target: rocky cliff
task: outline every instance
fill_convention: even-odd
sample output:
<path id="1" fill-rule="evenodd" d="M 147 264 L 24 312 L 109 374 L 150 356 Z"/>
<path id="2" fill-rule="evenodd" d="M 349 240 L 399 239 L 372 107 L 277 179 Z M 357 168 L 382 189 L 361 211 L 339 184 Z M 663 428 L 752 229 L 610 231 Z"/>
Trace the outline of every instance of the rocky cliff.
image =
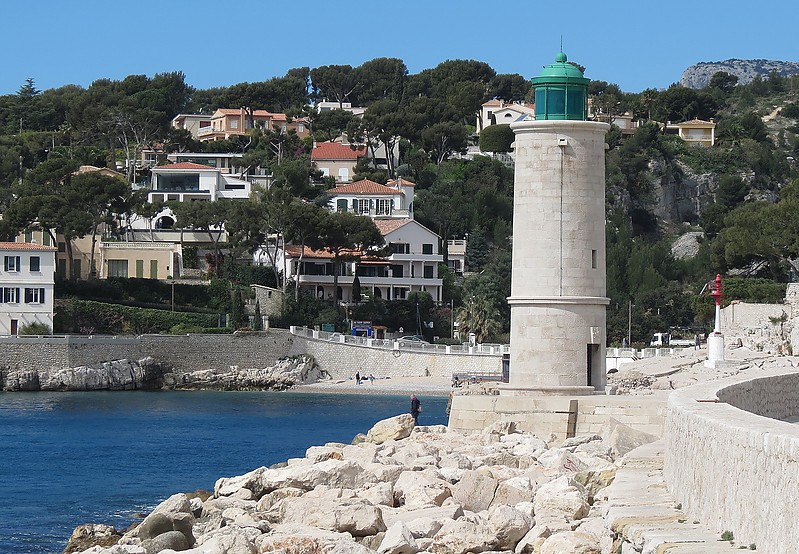
<path id="1" fill-rule="evenodd" d="M 285 390 L 295 385 L 315 382 L 325 376 L 311 356 L 299 356 L 279 360 L 275 365 L 265 368 L 242 368 L 235 366 L 219 369 L 210 369 L 194 371 L 178 371 L 167 365 L 150 358 L 134 361 L 125 359 L 106 362 L 92 366 L 85 366 L 63 369 L 22 369 L 0 368 L 0 389 L 5 392 L 24 391 L 52 391 L 147 390 L 161 389 L 176 390 Z"/>
<path id="2" fill-rule="evenodd" d="M 689 67 L 683 72 L 680 82 L 682 86 L 697 89 L 703 88 L 709 84 L 711 78 L 716 72 L 723 71 L 736 76 L 739 78 L 738 84 L 749 84 L 758 74 L 765 79 L 771 71 L 775 71 L 783 76 L 799 74 L 799 63 L 759 59 L 751 60 L 730 59 L 717 62 L 700 62 Z"/>

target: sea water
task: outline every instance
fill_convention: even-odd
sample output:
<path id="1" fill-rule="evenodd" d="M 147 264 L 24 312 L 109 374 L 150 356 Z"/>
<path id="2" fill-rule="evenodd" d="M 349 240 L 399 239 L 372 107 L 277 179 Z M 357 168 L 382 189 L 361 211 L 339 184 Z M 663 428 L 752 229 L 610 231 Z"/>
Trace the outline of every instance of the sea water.
<path id="1" fill-rule="evenodd" d="M 75 526 L 86 523 L 107 523 L 123 529 L 172 494 L 200 489 L 213 490 L 215 479 L 238 475 L 294 457 L 303 457 L 307 447 L 332 442 L 349 443 L 357 433 L 365 433 L 376 421 L 409 411 L 409 396 L 252 392 L 158 392 L 0 393 L 0 553 L 61 553 Z M 446 424 L 446 397 L 420 397 L 424 406 L 419 425 Z"/>

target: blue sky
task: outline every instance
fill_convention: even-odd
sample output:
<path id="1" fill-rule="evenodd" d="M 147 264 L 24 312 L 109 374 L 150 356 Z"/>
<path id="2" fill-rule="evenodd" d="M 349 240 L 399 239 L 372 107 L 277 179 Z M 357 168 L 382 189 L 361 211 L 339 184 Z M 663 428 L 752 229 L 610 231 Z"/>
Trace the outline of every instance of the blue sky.
<path id="1" fill-rule="evenodd" d="M 203 88 L 270 79 L 293 67 L 344 64 L 355 66 L 377 57 L 400 57 L 413 74 L 449 59 L 474 59 L 486 62 L 499 73 L 518 73 L 530 79 L 555 58 L 561 39 L 568 58 L 585 66 L 588 78 L 618 83 L 624 91 L 637 92 L 647 87 L 664 88 L 679 80 L 682 70 L 696 62 L 759 58 L 799 62 L 799 42 L 795 37 L 799 8 L 795 0 L 749 2 L 705 0 L 609 0 L 605 2 L 524 0 L 515 2 L 420 0 L 369 2 L 238 0 L 136 0 L 3 0 L 2 9 L 4 28 L 0 38 L 0 94 L 12 94 L 31 76 L 40 90 L 73 83 L 86 87 L 97 78 L 121 79 L 128 75 L 183 70 L 190 85 Z"/>

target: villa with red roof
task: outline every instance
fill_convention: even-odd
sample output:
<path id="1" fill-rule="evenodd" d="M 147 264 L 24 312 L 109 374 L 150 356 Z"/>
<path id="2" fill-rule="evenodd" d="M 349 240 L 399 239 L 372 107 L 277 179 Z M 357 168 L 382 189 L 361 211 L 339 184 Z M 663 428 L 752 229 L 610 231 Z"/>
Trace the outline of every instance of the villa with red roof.
<path id="1" fill-rule="evenodd" d="M 36 323 L 46 325 L 52 332 L 54 311 L 54 293 L 55 257 L 57 248 L 28 242 L 0 242 L 0 323 L 0 335 L 17 335 L 24 326 Z"/>
<path id="2" fill-rule="evenodd" d="M 290 245 L 278 251 L 276 265 L 287 268 L 288 276 L 297 280 L 301 289 L 309 290 L 319 298 L 336 299 L 344 303 L 353 302 L 352 287 L 356 274 L 362 290 L 376 298 L 391 300 L 405 300 L 410 292 L 427 291 L 435 301 L 442 301 L 442 281 L 438 274 L 438 264 L 444 260 L 439 251 L 440 236 L 413 219 L 414 183 L 398 177 L 384 185 L 367 179 L 338 186 L 328 191 L 331 196 L 330 211 L 349 212 L 371 217 L 384 238 L 388 256 L 381 257 L 365 252 L 353 253 L 349 260 L 340 262 L 337 291 L 333 286 L 334 277 L 333 256 L 330 252 Z M 255 263 L 268 263 L 265 253 L 256 253 Z"/>
<path id="3" fill-rule="evenodd" d="M 323 142 L 315 145 L 311 154 L 311 158 L 318 168 L 326 176 L 330 176 L 334 177 L 337 183 L 346 183 L 350 182 L 356 165 L 359 159 L 366 156 L 367 152 L 365 146 L 352 147 L 349 145 L 338 142 Z"/>
<path id="4" fill-rule="evenodd" d="M 712 147 L 715 143 L 715 131 L 716 125 L 714 121 L 708 121 L 697 119 L 674 124 L 669 122 L 666 126 L 666 134 L 678 134 L 681 139 L 690 144 L 701 147 Z"/>
<path id="5" fill-rule="evenodd" d="M 404 300 L 410 292 L 427 291 L 435 301 L 442 301 L 442 280 L 438 275 L 438 264 L 444 260 L 439 251 L 439 236 L 413 219 L 400 219 L 376 219 L 375 223 L 383 236 L 389 254 L 382 258 L 366 252 L 355 253 L 346 261 L 340 261 L 338 289 L 334 291 L 334 281 L 333 254 L 325 250 L 315 250 L 294 245 L 287 245 L 284 251 L 278 251 L 277 267 L 286 267 L 290 276 L 297 280 L 302 290 L 310 291 L 319 298 L 336 299 L 344 303 L 353 303 L 352 286 L 357 274 L 362 293 L 387 300 Z M 266 261 L 256 258 L 256 263 Z"/>
<path id="6" fill-rule="evenodd" d="M 391 218 L 406 218 L 413 219 L 414 183 L 405 179 L 399 178 L 388 182 L 386 186 L 367 179 L 341 185 L 327 191 L 331 198 L 329 206 L 331 211 L 350 212 L 371 217 L 376 219 Z"/>
<path id="7" fill-rule="evenodd" d="M 301 139 L 311 134 L 305 118 L 297 118 L 290 120 L 285 114 L 269 112 L 265 110 L 253 110 L 251 114 L 245 108 L 233 109 L 225 109 L 221 108 L 216 110 L 210 118 L 210 126 L 202 126 L 198 128 L 197 133 L 199 140 L 204 142 L 228 139 L 234 136 L 244 136 L 251 130 L 255 128 L 266 129 L 272 129 L 277 128 L 283 132 L 294 130 Z"/>
<path id="8" fill-rule="evenodd" d="M 476 119 L 476 131 L 478 135 L 485 128 L 492 125 L 501 124 L 510 124 L 522 117 L 531 116 L 535 115 L 534 105 L 523 103 L 507 103 L 503 100 L 497 99 L 493 99 L 482 104 L 481 110 Z"/>

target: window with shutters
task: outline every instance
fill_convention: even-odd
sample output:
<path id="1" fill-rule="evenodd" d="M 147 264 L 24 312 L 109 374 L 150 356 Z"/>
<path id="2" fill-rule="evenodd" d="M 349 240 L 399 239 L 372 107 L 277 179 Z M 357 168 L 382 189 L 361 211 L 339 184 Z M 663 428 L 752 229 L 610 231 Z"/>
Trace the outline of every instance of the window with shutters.
<path id="1" fill-rule="evenodd" d="M 7 272 L 20 272 L 20 256 L 4 256 L 4 270 Z"/>
<path id="2" fill-rule="evenodd" d="M 25 299 L 25 303 L 30 304 L 41 304 L 45 302 L 45 288 L 25 288 L 24 291 Z"/>
<path id="3" fill-rule="evenodd" d="M 392 211 L 392 199 L 376 199 L 376 215 L 391 215 Z"/>
<path id="4" fill-rule="evenodd" d="M 30 272 L 39 272 L 41 271 L 40 264 L 40 257 L 38 256 L 31 256 L 29 266 Z"/>
<path id="5" fill-rule="evenodd" d="M 19 303 L 19 298 L 20 288 L 4 287 L 2 290 L 2 301 L 5 303 L 10 303 L 14 304 Z"/>

